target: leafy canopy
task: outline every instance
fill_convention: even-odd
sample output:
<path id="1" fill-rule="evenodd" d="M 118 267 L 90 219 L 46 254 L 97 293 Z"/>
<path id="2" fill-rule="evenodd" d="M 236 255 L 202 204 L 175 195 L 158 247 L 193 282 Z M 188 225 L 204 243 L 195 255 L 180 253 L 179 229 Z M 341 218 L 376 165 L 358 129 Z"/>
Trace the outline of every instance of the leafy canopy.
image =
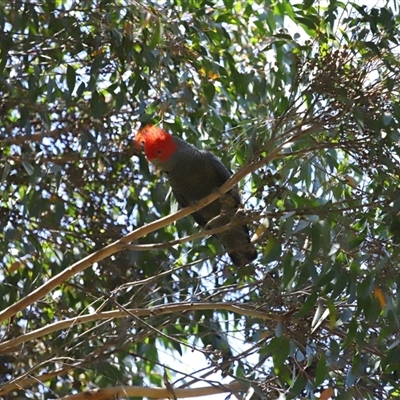
<path id="1" fill-rule="evenodd" d="M 108 387 L 108 396 L 150 397 L 185 397 L 187 388 L 199 379 L 210 393 L 254 391 L 255 398 L 372 398 L 399 396 L 399 266 L 400 204 L 399 175 L 400 68 L 398 46 L 400 19 L 396 2 L 370 8 L 354 3 L 305 1 L 301 2 L 175 0 L 157 1 L 41 1 L 0 2 L 0 178 L 0 278 L 0 395 L 7 398 L 24 395 L 30 398 L 55 398 Z M 132 146 L 132 136 L 142 123 L 160 123 L 166 130 L 218 155 L 241 182 L 245 218 L 255 235 L 259 256 L 253 265 L 239 269 L 232 267 L 219 242 L 205 233 L 183 240 L 200 231 L 191 218 L 170 217 L 169 223 L 155 222 L 177 209 L 165 180 Z M 203 366 L 192 365 L 189 371 L 179 363 L 165 363 L 165 351 L 182 361 L 192 353 L 206 361 Z M 210 375 L 214 372 L 227 384 L 221 388 Z M 169 393 L 155 391 L 167 384 Z"/>

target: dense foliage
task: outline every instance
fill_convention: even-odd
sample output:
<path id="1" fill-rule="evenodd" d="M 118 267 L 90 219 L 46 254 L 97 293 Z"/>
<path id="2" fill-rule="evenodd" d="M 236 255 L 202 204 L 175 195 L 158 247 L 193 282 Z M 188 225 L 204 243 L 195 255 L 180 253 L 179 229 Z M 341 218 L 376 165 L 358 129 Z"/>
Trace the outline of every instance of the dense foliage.
<path id="1" fill-rule="evenodd" d="M 168 397 L 167 393 L 140 391 L 141 387 L 168 388 L 170 398 L 187 396 L 186 389 L 199 382 L 211 393 L 237 391 L 259 398 L 392 398 L 400 395 L 399 333 L 400 177 L 400 64 L 399 55 L 400 20 L 397 1 L 372 8 L 333 0 L 323 6 L 316 2 L 216 0 L 114 1 L 38 1 L 0 2 L 0 189 L 0 280 L 0 397 L 49 399 L 109 388 L 100 396 Z M 259 257 L 250 267 L 233 268 L 220 243 L 212 236 L 178 240 L 201 230 L 190 217 L 173 217 L 165 223 L 155 221 L 177 210 L 165 179 L 132 146 L 132 136 L 143 123 L 160 123 L 166 130 L 218 155 L 240 177 L 245 216 L 256 241 Z M 183 366 L 193 356 L 203 364 Z M 169 363 L 166 353 L 178 361 Z"/>

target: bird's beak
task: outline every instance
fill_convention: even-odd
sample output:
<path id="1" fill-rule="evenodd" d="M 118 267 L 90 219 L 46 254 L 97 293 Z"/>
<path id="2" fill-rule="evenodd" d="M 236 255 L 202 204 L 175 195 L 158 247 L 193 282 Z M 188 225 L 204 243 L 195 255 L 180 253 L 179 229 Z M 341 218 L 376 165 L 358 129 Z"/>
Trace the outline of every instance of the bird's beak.
<path id="1" fill-rule="evenodd" d="M 140 132 L 136 134 L 133 139 L 135 149 L 138 150 L 144 150 L 144 141 L 143 134 L 142 136 Z"/>

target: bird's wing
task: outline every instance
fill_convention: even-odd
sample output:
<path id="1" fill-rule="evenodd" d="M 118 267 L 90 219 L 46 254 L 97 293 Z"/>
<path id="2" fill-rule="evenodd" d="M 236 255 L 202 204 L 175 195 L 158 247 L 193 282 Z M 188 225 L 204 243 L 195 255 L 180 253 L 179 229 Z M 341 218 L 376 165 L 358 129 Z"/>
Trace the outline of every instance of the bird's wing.
<path id="1" fill-rule="evenodd" d="M 202 151 L 207 157 L 210 163 L 214 169 L 217 173 L 220 179 L 220 184 L 217 186 L 221 186 L 231 177 L 232 173 L 215 155 L 207 151 Z M 238 188 L 239 187 L 235 186 L 228 192 L 235 201 L 237 207 L 240 203 L 240 197 Z"/>
<path id="2" fill-rule="evenodd" d="M 173 193 L 180 207 L 180 208 L 184 208 L 190 205 L 183 195 L 181 195 L 173 190 L 172 191 Z M 198 213 L 196 212 L 192 214 L 191 214 L 194 219 L 200 226 L 204 226 L 206 225 L 208 221 Z"/>
<path id="3" fill-rule="evenodd" d="M 226 167 L 214 154 L 208 151 L 202 150 L 201 152 L 207 159 L 212 167 L 217 173 L 221 180 L 221 185 L 226 181 L 229 179 L 232 174 L 232 172 L 228 169 Z"/>

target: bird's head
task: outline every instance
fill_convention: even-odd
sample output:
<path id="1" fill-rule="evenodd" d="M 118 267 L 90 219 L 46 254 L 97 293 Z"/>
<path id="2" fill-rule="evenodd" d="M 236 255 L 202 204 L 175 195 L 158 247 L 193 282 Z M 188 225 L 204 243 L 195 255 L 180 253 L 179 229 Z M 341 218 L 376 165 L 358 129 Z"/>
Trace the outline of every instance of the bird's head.
<path id="1" fill-rule="evenodd" d="M 162 167 L 163 163 L 167 162 L 171 157 L 178 147 L 172 135 L 171 135 L 159 127 L 152 125 L 147 125 L 140 129 L 134 138 L 135 147 L 139 149 L 143 149 L 148 160 L 150 162 L 156 166 Z"/>

